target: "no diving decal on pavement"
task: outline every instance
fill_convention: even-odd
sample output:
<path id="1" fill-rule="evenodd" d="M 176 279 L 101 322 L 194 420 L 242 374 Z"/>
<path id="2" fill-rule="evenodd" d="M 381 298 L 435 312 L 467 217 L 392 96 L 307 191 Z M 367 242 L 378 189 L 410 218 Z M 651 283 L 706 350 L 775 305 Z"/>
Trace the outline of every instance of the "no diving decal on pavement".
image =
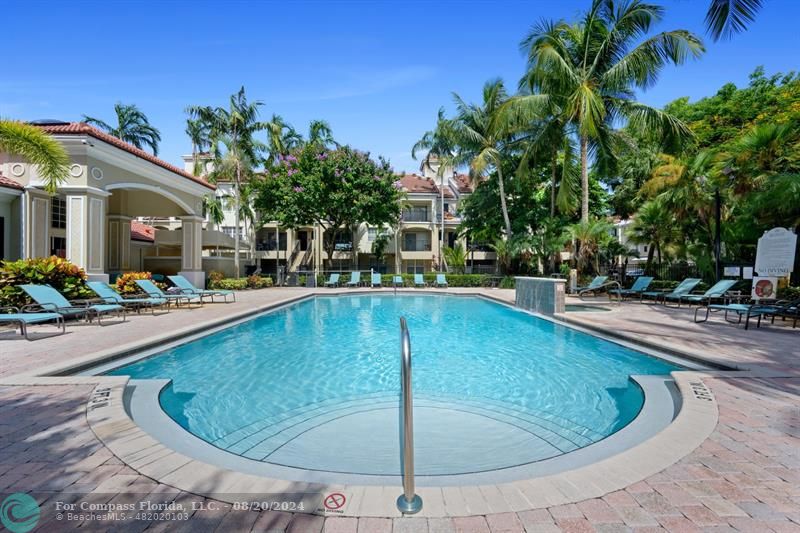
<path id="1" fill-rule="evenodd" d="M 317 513 L 326 514 L 344 514 L 345 511 L 349 502 L 349 498 L 344 492 L 330 492 L 332 493 L 325 494 L 322 499 L 321 504 L 316 511 Z"/>

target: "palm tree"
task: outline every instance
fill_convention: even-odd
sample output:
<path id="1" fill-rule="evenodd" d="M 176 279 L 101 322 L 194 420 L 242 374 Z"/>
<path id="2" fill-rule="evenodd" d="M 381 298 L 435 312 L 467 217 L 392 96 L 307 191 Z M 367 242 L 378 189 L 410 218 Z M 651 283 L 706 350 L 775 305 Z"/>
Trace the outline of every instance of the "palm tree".
<path id="1" fill-rule="evenodd" d="M 500 109 L 509 97 L 500 79 L 486 82 L 483 89 L 483 101 L 481 105 L 466 103 L 459 95 L 453 94 L 457 110 L 457 116 L 453 124 L 453 134 L 456 140 L 457 152 L 455 163 L 468 163 L 470 167 L 470 176 L 473 182 L 493 170 L 497 175 L 501 209 L 506 231 L 506 238 L 511 239 L 513 233 L 508 211 L 502 164 L 506 158 L 508 146 L 513 140 L 512 132 L 505 121 L 500 119 Z"/>
<path id="2" fill-rule="evenodd" d="M 211 223 L 216 226 L 220 224 L 224 221 L 224 213 L 221 199 L 210 195 L 203 196 L 203 211 Z"/>
<path id="3" fill-rule="evenodd" d="M 68 179 L 70 158 L 62 145 L 51 136 L 35 126 L 16 121 L 6 120 L 0 120 L 0 151 L 20 156 L 35 166 L 44 183 L 44 188 L 49 194 L 54 194 L 58 186 Z"/>
<path id="4" fill-rule="evenodd" d="M 443 250 L 445 261 L 448 266 L 454 269 L 455 273 L 463 274 L 465 269 L 467 256 L 464 246 L 460 242 L 456 242 L 454 247 L 445 247 Z"/>
<path id="5" fill-rule="evenodd" d="M 188 136 L 192 145 L 193 174 L 199 175 L 203 170 L 199 164 L 198 154 L 203 152 L 210 148 L 209 125 L 198 119 L 187 118 L 185 132 Z"/>
<path id="6" fill-rule="evenodd" d="M 676 231 L 674 217 L 661 200 L 657 199 L 644 203 L 639 209 L 629 228 L 629 239 L 636 244 L 645 244 L 649 247 L 645 270 L 650 273 L 654 257 L 657 255 L 658 263 L 662 262 L 664 248 L 676 239 Z"/>
<path id="7" fill-rule="evenodd" d="M 573 249 L 578 269 L 582 274 L 594 258 L 595 272 L 599 272 L 599 250 L 607 241 L 611 239 L 611 226 L 608 221 L 601 219 L 581 221 L 568 227 L 567 229 L 571 238 L 574 242 Z"/>
<path id="8" fill-rule="evenodd" d="M 292 150 L 302 145 L 304 141 L 301 134 L 299 133 L 279 115 L 273 114 L 271 120 L 265 124 L 268 138 L 268 150 L 267 165 L 272 165 L 280 156 L 288 154 Z"/>
<path id="9" fill-rule="evenodd" d="M 717 41 L 723 38 L 731 38 L 733 34 L 743 32 L 749 23 L 753 22 L 758 11 L 763 5 L 763 0 L 711 0 L 708 9 L 705 20 L 707 31 L 711 33 L 713 39 Z"/>
<path id="10" fill-rule="evenodd" d="M 536 25 L 522 43 L 523 49 L 527 51 L 528 69 L 521 83 L 532 92 L 513 101 L 518 113 L 523 110 L 531 117 L 541 117 L 543 109 L 558 107 L 566 122 L 572 124 L 578 134 L 581 168 L 581 218 L 585 223 L 589 218 L 589 191 L 588 168 L 589 151 L 609 153 L 610 133 L 617 120 L 624 119 L 634 127 L 659 133 L 671 145 L 692 137 L 687 126 L 670 114 L 637 102 L 634 98 L 634 88 L 646 89 L 655 83 L 662 68 L 668 64 L 682 64 L 690 56 L 697 57 L 705 50 L 699 38 L 687 30 L 665 31 L 639 41 L 663 15 L 663 8 L 637 0 L 619 4 L 609 0 L 594 0 L 590 9 L 577 24 L 547 21 Z"/>
<path id="11" fill-rule="evenodd" d="M 334 140 L 331 127 L 325 120 L 312 120 L 309 125 L 308 143 L 318 145 L 322 147 L 338 146 L 338 143 Z"/>
<path id="12" fill-rule="evenodd" d="M 95 126 L 112 135 L 140 149 L 146 146 L 150 147 L 154 155 L 158 155 L 158 144 L 161 140 L 159 130 L 151 126 L 145 114 L 134 104 L 129 105 L 118 103 L 113 106 L 118 124 L 114 127 L 100 119 L 83 115 L 85 123 Z"/>
<path id="13" fill-rule="evenodd" d="M 237 279 L 240 275 L 240 258 L 241 196 L 243 181 L 251 175 L 255 162 L 260 160 L 260 154 L 267 148 L 253 137 L 257 131 L 266 129 L 267 125 L 258 120 L 260 101 L 248 102 L 245 92 L 245 88 L 241 87 L 239 91 L 231 96 L 228 107 L 192 106 L 187 109 L 192 118 L 198 119 L 207 124 L 214 158 L 214 170 L 211 175 L 212 180 L 217 176 L 223 176 L 233 182 L 235 222 L 236 230 L 234 234 L 234 267 Z"/>

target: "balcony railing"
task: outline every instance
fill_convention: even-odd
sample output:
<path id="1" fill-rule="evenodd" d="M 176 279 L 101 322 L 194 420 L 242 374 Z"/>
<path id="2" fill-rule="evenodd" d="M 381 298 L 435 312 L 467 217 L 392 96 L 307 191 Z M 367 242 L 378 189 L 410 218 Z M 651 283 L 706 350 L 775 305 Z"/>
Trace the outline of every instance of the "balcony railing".
<path id="1" fill-rule="evenodd" d="M 403 248 L 402 246 L 402 251 L 409 252 L 418 252 L 431 251 L 431 242 L 422 242 L 413 244 L 409 243 L 404 243 Z"/>
<path id="2" fill-rule="evenodd" d="M 428 213 L 414 212 L 403 212 L 401 218 L 402 222 L 430 222 L 430 217 Z"/>

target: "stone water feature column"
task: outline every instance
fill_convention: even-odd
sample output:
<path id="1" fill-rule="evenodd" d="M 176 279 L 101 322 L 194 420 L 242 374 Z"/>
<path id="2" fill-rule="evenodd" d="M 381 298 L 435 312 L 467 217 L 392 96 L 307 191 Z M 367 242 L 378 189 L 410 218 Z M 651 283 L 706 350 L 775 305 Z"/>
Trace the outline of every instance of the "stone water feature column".
<path id="1" fill-rule="evenodd" d="M 556 278 L 516 277 L 515 305 L 525 310 L 548 315 L 565 312 L 565 280 Z"/>

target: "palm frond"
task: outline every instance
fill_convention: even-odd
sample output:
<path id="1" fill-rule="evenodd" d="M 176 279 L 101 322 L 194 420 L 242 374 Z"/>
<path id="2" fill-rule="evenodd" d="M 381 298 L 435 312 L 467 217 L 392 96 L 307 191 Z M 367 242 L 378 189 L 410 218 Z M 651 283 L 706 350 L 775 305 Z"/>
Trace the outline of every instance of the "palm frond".
<path id="1" fill-rule="evenodd" d="M 756 15 L 763 5 L 763 0 L 711 0 L 705 19 L 706 28 L 714 40 L 727 39 L 746 30 L 748 25 L 754 21 Z"/>
<path id="2" fill-rule="evenodd" d="M 62 145 L 51 136 L 35 126 L 16 121 L 0 120 L 0 151 L 20 156 L 30 162 L 37 170 L 44 183 L 45 190 L 52 194 L 56 192 L 57 187 L 68 179 L 70 158 Z"/>

